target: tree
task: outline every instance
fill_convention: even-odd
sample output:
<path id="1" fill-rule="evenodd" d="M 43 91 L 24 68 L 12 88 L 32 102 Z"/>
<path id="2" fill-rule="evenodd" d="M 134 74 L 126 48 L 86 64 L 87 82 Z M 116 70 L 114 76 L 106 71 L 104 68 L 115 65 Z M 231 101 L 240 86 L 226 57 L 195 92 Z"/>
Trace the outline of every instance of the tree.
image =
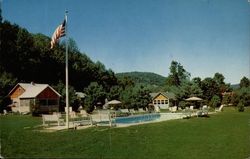
<path id="1" fill-rule="evenodd" d="M 247 87 L 249 87 L 250 85 L 250 81 L 247 77 L 243 77 L 240 81 L 240 88 Z"/>
<path id="2" fill-rule="evenodd" d="M 135 85 L 134 81 L 130 78 L 132 77 L 125 76 L 121 78 L 119 78 L 118 83 L 120 87 L 122 87 L 123 90 L 127 88 L 127 87 L 131 87 Z"/>
<path id="3" fill-rule="evenodd" d="M 133 88 L 134 87 L 126 87 L 126 89 L 122 89 L 124 90 L 120 93 L 120 98 L 122 102 L 122 106 L 126 108 L 133 108 L 135 107 L 135 103 L 134 98 L 135 100 L 135 94 Z"/>
<path id="4" fill-rule="evenodd" d="M 108 100 L 113 100 L 121 98 L 120 97 L 121 88 L 118 86 L 113 86 L 112 88 L 111 86 L 110 92 L 108 94 Z"/>
<path id="5" fill-rule="evenodd" d="M 181 64 L 176 61 L 172 61 L 171 63 L 169 77 L 168 75 L 166 82 L 167 80 L 167 85 L 170 85 L 179 86 L 181 83 L 182 82 L 190 78 L 190 73 L 187 72 Z"/>
<path id="6" fill-rule="evenodd" d="M 180 107 L 183 109 L 185 109 L 186 105 L 186 102 L 184 101 L 180 101 L 178 105 Z"/>
<path id="7" fill-rule="evenodd" d="M 223 74 L 219 73 L 215 73 L 214 77 L 213 78 L 213 79 L 216 83 L 219 88 L 219 92 L 220 94 L 224 92 L 230 91 L 231 89 L 230 88 L 230 84 L 226 84 L 224 81 L 225 77 L 224 78 Z"/>
<path id="8" fill-rule="evenodd" d="M 58 84 L 53 86 L 53 89 L 54 87 L 56 91 L 61 94 L 60 103 L 60 111 L 63 111 L 65 106 L 66 106 L 66 93 L 65 84 L 61 81 L 60 80 Z M 75 100 L 77 100 L 77 97 L 75 93 L 74 87 L 73 87 L 69 85 L 69 105 L 74 107 L 72 108 L 74 111 L 78 109 L 78 108 L 75 104 Z"/>
<path id="9" fill-rule="evenodd" d="M 236 91 L 236 94 L 238 98 L 238 102 L 242 102 L 244 104 L 242 105 L 250 106 L 250 88 L 248 87 L 242 87 L 242 88 Z"/>
<path id="10" fill-rule="evenodd" d="M 124 90 L 122 92 L 120 96 L 120 98 L 123 102 L 123 106 L 127 108 L 133 108 L 137 109 L 140 108 L 144 108 L 148 106 L 148 105 L 151 101 L 150 91 L 144 86 L 139 84 L 134 87 L 128 87 Z"/>
<path id="11" fill-rule="evenodd" d="M 144 108 L 148 106 L 148 105 L 151 101 L 150 91 L 142 85 L 139 85 L 137 89 L 136 90 L 135 96 L 136 106 L 138 108 Z"/>
<path id="12" fill-rule="evenodd" d="M 215 81 L 215 80 L 209 77 L 207 79 L 206 77 L 203 81 L 202 79 L 201 88 L 203 92 L 203 98 L 209 101 L 210 100 L 211 100 L 214 95 L 216 95 L 220 97 L 221 95 L 220 93 L 218 84 Z"/>
<path id="13" fill-rule="evenodd" d="M 216 108 L 217 107 L 221 104 L 221 100 L 219 96 L 215 95 L 214 95 L 211 100 L 209 104 L 212 108 Z"/>
<path id="14" fill-rule="evenodd" d="M 17 79 L 12 76 L 12 74 L 6 72 L 1 70 L 1 67 L 0 70 L 0 112 L 2 112 L 5 108 L 6 110 L 7 105 L 10 104 L 9 100 L 7 96 L 7 92 L 8 92 L 13 88 L 16 83 Z"/>
<path id="15" fill-rule="evenodd" d="M 202 84 L 201 79 L 200 77 L 196 77 L 192 79 L 193 84 L 194 83 L 199 87 L 201 87 L 201 82 Z"/>
<path id="16" fill-rule="evenodd" d="M 170 87 L 168 91 L 175 93 L 176 97 L 178 101 L 182 101 L 182 100 L 192 96 L 196 96 L 201 97 L 202 95 L 202 91 L 200 87 L 195 83 L 189 81 L 185 81 L 184 83 L 183 81 L 179 87 Z"/>
<path id="17" fill-rule="evenodd" d="M 101 85 L 100 85 L 96 82 L 91 82 L 89 86 L 88 87 L 84 89 L 84 93 L 85 92 L 87 96 L 85 100 L 86 110 L 87 112 L 91 112 L 95 109 L 94 108 L 99 102 L 103 104 L 105 103 L 106 93 Z"/>
<path id="18" fill-rule="evenodd" d="M 69 52 L 77 53 L 80 52 L 76 42 L 74 39 L 70 38 L 68 40 L 68 48 Z M 62 45 L 65 50 L 66 43 L 66 40 L 63 40 L 61 43 L 61 47 Z"/>
<path id="19" fill-rule="evenodd" d="M 215 73 L 214 77 L 213 78 L 215 82 L 219 85 L 221 85 L 225 84 L 224 79 L 226 78 L 220 73 Z"/>
<path id="20" fill-rule="evenodd" d="M 240 101 L 237 106 L 238 108 L 239 113 L 240 112 L 244 112 L 244 105 L 242 101 Z"/>
<path id="21" fill-rule="evenodd" d="M 227 94 L 223 96 L 222 100 L 222 104 L 227 105 L 231 103 L 231 95 Z"/>

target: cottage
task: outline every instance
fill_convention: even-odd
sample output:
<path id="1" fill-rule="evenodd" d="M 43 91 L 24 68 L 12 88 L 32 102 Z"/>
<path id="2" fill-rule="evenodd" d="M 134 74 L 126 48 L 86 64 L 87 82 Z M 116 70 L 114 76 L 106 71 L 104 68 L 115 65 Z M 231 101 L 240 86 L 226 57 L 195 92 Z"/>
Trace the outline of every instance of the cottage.
<path id="1" fill-rule="evenodd" d="M 10 91 L 9 96 L 12 101 L 12 111 L 15 112 L 26 113 L 28 112 L 45 113 L 51 112 L 60 110 L 59 109 L 59 100 L 61 96 L 60 94 L 47 84 L 38 84 L 31 82 L 33 83 L 19 83 Z"/>
<path id="2" fill-rule="evenodd" d="M 170 105 L 171 107 L 171 101 L 172 103 L 175 99 L 175 95 L 173 93 L 167 92 L 160 92 L 158 93 L 150 93 L 150 94 L 152 98 L 152 103 L 156 111 L 157 110 L 160 108 L 161 109 L 169 109 Z"/>

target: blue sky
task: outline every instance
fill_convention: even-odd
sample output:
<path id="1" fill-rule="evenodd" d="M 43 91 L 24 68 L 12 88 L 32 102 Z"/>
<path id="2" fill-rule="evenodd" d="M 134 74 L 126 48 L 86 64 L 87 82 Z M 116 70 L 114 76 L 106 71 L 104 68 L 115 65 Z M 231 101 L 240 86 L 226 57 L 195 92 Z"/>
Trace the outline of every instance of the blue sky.
<path id="1" fill-rule="evenodd" d="M 149 72 L 154 72 L 164 76 L 168 75 L 171 61 L 175 60 L 181 63 L 187 71 L 191 73 L 192 78 L 198 76 L 202 78 L 211 77 L 217 72 L 221 73 L 226 77 L 225 81 L 233 84 L 238 83 L 243 76 L 250 77 L 250 3 L 246 0 L 2 0 L 2 14 L 5 19 L 22 27 L 33 33 L 41 33 L 51 37 L 56 27 L 63 21 L 65 9 L 69 11 L 68 18 L 69 34 L 76 42 L 81 52 L 85 52 L 93 61 L 101 61 L 106 67 L 111 69 L 116 72 L 142 71 Z"/>

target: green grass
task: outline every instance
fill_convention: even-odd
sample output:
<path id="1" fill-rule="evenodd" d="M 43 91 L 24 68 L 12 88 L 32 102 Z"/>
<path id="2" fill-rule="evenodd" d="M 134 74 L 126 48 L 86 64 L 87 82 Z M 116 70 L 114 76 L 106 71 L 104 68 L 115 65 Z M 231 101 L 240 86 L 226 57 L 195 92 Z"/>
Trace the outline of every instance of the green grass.
<path id="1" fill-rule="evenodd" d="M 194 159 L 207 158 L 211 158 L 244 159 L 250 156 L 250 108 L 247 108 L 242 114 L 233 108 L 225 108 L 227 109 L 223 112 L 212 115 L 208 118 L 195 118 L 179 120 L 175 120 L 157 123 L 140 125 L 124 128 L 95 127 L 82 130 L 73 130 L 48 133 L 36 131 L 36 126 L 42 123 L 41 118 L 28 116 L 21 116 L 9 115 L 0 117 L 1 127 L 1 154 L 5 157 L 24 157 L 41 158 L 45 157 L 49 158 L 56 157 L 71 158 L 75 157 L 80 158 L 166 158 L 172 158 L 176 159 L 181 158 L 190 158 Z"/>

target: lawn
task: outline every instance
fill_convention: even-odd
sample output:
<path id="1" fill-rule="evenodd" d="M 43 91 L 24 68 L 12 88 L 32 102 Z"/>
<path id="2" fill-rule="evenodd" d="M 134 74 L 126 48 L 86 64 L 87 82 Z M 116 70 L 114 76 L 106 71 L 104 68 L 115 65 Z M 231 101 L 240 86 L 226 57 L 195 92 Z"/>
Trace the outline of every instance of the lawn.
<path id="1" fill-rule="evenodd" d="M 191 158 L 210 158 L 244 159 L 250 156 L 250 108 L 248 107 L 242 114 L 233 108 L 226 108 L 223 112 L 212 115 L 208 118 L 196 118 L 168 121 L 156 123 L 140 125 L 124 128 L 95 127 L 81 130 L 69 130 L 50 133 L 39 132 L 35 126 L 41 124 L 42 120 L 38 117 L 10 115 L 0 117 L 1 127 L 1 155 L 5 157 L 10 157 L 53 158 L 57 157 L 66 158 L 155 158 L 175 158 L 173 159 L 184 158 L 186 159 Z"/>

